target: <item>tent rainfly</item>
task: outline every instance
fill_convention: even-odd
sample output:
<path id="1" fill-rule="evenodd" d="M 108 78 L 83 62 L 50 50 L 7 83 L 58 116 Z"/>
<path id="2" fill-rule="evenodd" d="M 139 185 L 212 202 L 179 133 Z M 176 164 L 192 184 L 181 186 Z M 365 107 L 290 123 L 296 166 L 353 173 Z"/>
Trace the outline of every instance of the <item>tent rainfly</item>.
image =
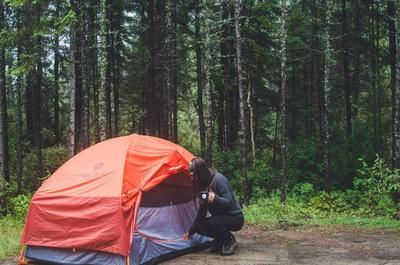
<path id="1" fill-rule="evenodd" d="M 32 198 L 25 226 L 21 238 L 21 244 L 27 248 L 21 252 L 20 263 L 24 263 L 26 258 L 42 262 L 61 264 L 126 265 L 133 264 L 153 264 L 166 259 L 204 248 L 210 245 L 212 238 L 195 235 L 186 241 L 182 236 L 192 223 L 196 215 L 198 205 L 193 195 L 192 179 L 186 168 L 193 155 L 181 146 L 159 138 L 134 134 L 104 141 L 86 149 L 70 159 L 45 181 Z"/>

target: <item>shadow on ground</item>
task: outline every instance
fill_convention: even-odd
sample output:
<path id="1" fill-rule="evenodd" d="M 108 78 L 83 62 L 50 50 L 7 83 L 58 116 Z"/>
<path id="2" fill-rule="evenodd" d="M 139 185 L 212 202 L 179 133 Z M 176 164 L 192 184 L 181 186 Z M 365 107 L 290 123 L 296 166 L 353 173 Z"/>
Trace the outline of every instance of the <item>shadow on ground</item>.
<path id="1" fill-rule="evenodd" d="M 358 228 L 338 227 L 323 228 L 321 227 L 314 227 L 306 229 L 299 229 L 288 227 L 275 233 L 270 233 L 253 226 L 245 226 L 242 230 L 236 234 L 240 246 L 238 253 L 232 256 L 224 257 L 215 254 L 211 254 L 208 250 L 188 255 L 168 261 L 162 264 L 169 265 L 181 265 L 185 264 L 200 265 L 218 265 L 222 264 L 237 265 L 287 265 L 291 264 L 322 265 L 400 265 L 400 232 L 391 232 L 378 230 L 370 231 Z M 16 265 L 16 258 L 1 262 L 0 265 Z"/>

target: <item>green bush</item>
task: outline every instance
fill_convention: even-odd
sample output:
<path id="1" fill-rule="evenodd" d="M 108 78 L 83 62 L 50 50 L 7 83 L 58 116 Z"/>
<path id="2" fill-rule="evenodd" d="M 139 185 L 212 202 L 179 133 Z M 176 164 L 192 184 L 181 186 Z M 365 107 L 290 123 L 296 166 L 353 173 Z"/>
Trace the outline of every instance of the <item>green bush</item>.
<path id="1" fill-rule="evenodd" d="M 29 195 L 18 195 L 17 197 L 11 198 L 9 203 L 12 215 L 16 217 L 19 220 L 24 220 L 28 211 L 30 202 L 31 200 L 31 196 Z"/>
<path id="2" fill-rule="evenodd" d="M 17 195 L 17 184 L 13 179 L 9 182 L 7 182 L 2 178 L 0 178 L 0 217 L 10 213 L 12 212 L 10 201 L 13 198 Z"/>
<path id="3" fill-rule="evenodd" d="M 397 211 L 396 206 L 392 199 L 392 192 L 400 192 L 400 185 L 399 180 L 400 178 L 398 170 L 391 170 L 385 162 L 381 158 L 377 156 L 374 162 L 371 166 L 361 159 L 362 167 L 358 170 L 358 174 L 353 183 L 356 190 L 360 193 L 359 200 L 359 206 L 358 213 L 363 215 L 382 216 L 394 216 Z"/>

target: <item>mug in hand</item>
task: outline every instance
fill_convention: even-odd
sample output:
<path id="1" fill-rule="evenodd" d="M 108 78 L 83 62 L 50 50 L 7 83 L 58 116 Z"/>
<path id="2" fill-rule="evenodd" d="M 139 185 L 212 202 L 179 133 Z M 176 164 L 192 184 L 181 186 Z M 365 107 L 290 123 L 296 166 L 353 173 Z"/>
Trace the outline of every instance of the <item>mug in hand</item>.
<path id="1" fill-rule="evenodd" d="M 200 199 L 203 201 L 207 202 L 208 200 L 208 191 L 201 191 L 200 194 Z"/>

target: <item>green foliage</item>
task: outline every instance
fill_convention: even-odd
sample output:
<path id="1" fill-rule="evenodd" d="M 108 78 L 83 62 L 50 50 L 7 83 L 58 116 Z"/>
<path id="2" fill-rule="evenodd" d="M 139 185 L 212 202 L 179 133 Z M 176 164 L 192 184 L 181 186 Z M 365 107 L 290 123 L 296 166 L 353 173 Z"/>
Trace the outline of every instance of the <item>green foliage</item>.
<path id="1" fill-rule="evenodd" d="M 355 188 L 360 194 L 359 201 L 360 205 L 359 212 L 363 214 L 378 216 L 392 216 L 396 214 L 397 210 L 392 198 L 393 192 L 400 192 L 400 179 L 398 170 L 391 170 L 380 157 L 377 156 L 373 164 L 370 166 L 361 158 L 362 167 L 358 171 L 358 175 L 353 182 Z"/>
<path id="2" fill-rule="evenodd" d="M 366 214 L 354 207 L 354 203 L 359 196 L 353 191 L 348 191 L 344 192 L 339 192 L 331 193 L 321 192 L 309 199 L 302 199 L 293 193 L 290 193 L 287 200 L 284 204 L 280 202 L 279 191 L 265 199 L 261 199 L 245 208 L 245 218 L 248 223 L 260 225 L 269 229 L 280 229 L 289 226 L 320 225 L 334 225 L 338 224 L 343 225 L 361 226 L 369 228 L 382 228 L 400 230 L 400 223 L 392 217 L 388 215 L 378 216 L 373 216 Z"/>
<path id="3" fill-rule="evenodd" d="M 322 191 L 318 192 L 311 183 L 304 183 L 296 184 L 288 194 L 287 201 L 283 204 L 280 202 L 279 191 L 274 192 L 267 198 L 261 196 L 257 199 L 253 199 L 253 204 L 246 208 L 246 219 L 251 223 L 256 223 L 268 226 L 276 226 L 282 223 L 298 225 L 311 224 L 341 224 L 360 225 L 370 227 L 380 227 L 400 229 L 400 225 L 395 219 L 399 210 L 399 205 L 395 205 L 392 199 L 392 192 L 399 192 L 399 174 L 397 170 L 391 170 L 381 158 L 377 157 L 374 162 L 370 165 L 361 159 L 361 167 L 358 171 L 358 175 L 354 180 L 354 188 L 342 191 L 338 190 L 329 192 Z"/>
<path id="4" fill-rule="evenodd" d="M 0 178 L 0 216 L 2 216 L 8 213 L 9 209 L 9 201 L 16 193 L 11 184 L 6 182 L 3 178 Z"/>
<path id="5" fill-rule="evenodd" d="M 9 203 L 9 207 L 11 210 L 12 215 L 16 217 L 19 220 L 25 220 L 26 215 L 28 211 L 31 198 L 31 196 L 29 195 L 24 195 L 22 194 L 10 199 Z"/>

